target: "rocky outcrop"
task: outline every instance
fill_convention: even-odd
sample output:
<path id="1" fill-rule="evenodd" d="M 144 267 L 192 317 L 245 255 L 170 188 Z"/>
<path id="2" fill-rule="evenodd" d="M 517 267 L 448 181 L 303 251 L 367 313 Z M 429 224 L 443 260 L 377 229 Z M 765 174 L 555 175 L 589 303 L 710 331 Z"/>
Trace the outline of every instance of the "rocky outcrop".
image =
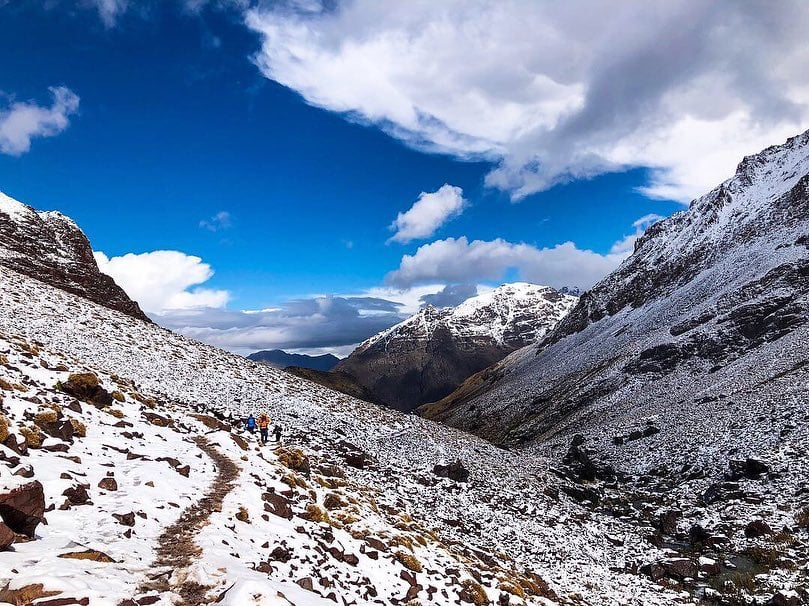
<path id="1" fill-rule="evenodd" d="M 145 321 L 149 321 L 136 302 L 132 301 L 110 276 L 100 272 L 87 237 L 71 219 L 57 212 L 39 212 L 5 195 L 0 192 L 0 265 L 105 306 Z"/>
<path id="2" fill-rule="evenodd" d="M 553 288 L 522 283 L 503 285 L 492 292 L 476 296 L 455 307 L 444 308 L 426 307 L 410 318 L 361 344 L 351 355 L 336 366 L 335 371 L 349 375 L 370 392 L 373 401 L 404 411 L 410 411 L 422 404 L 440 399 L 450 393 L 469 376 L 497 362 L 513 351 L 538 340 L 558 322 L 576 302 L 576 297 L 560 293 Z"/>

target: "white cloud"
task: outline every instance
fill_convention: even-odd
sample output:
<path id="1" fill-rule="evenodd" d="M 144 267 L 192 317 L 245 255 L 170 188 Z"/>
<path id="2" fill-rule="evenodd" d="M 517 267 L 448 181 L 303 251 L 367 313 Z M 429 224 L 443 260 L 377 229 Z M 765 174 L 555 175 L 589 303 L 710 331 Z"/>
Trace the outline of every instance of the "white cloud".
<path id="1" fill-rule="evenodd" d="M 208 281 L 214 275 L 211 267 L 200 258 L 177 251 L 160 250 L 139 254 L 129 253 L 122 256 L 109 258 L 102 252 L 94 252 L 99 269 L 114 278 L 117 284 L 148 313 L 159 314 L 174 310 L 187 310 L 225 307 L 230 297 L 228 291 L 203 288 L 197 286 Z"/>
<path id="2" fill-rule="evenodd" d="M 398 215 L 389 228 L 397 232 L 388 240 L 401 243 L 407 243 L 417 239 L 423 239 L 432 236 L 438 228 L 451 219 L 461 214 L 468 203 L 463 197 L 463 190 L 459 187 L 445 184 L 436 191 L 429 193 L 423 191 L 409 210 Z"/>
<path id="3" fill-rule="evenodd" d="M 586 0 L 553 3 L 516 0 L 417 0 L 393 5 L 374 0 L 356 0 L 295 10 L 285 3 L 248 9 L 245 22 L 264 37 L 255 61 L 266 76 L 300 93 L 310 103 L 378 126 L 417 148 L 448 153 L 462 158 L 486 157 L 499 164 L 487 177 L 487 184 L 510 192 L 515 199 L 566 181 L 635 166 L 651 167 L 650 183 L 642 191 L 649 196 L 687 200 L 730 176 L 740 158 L 809 127 L 809 45 L 805 44 L 809 15 L 803 0 L 785 0 L 762 7 L 753 2 L 689 0 L 650 3 L 638 0 L 615 3 Z"/>
<path id="4" fill-rule="evenodd" d="M 110 28 L 115 25 L 119 16 L 125 12 L 129 4 L 129 0 L 90 0 L 91 4 L 95 7 L 98 12 L 99 16 L 106 27 Z"/>
<path id="5" fill-rule="evenodd" d="M 226 211 L 220 211 L 208 219 L 202 220 L 199 223 L 199 227 L 214 232 L 224 230 L 230 228 L 232 224 L 230 212 Z"/>
<path id="6" fill-rule="evenodd" d="M 53 97 L 53 104 L 49 107 L 44 107 L 32 102 L 14 102 L 6 109 L 0 109 L 0 152 L 11 155 L 18 156 L 30 150 L 32 138 L 55 136 L 67 128 L 69 124 L 69 116 L 77 111 L 79 104 L 79 97 L 66 87 L 50 87 L 50 91 Z"/>
<path id="7" fill-rule="evenodd" d="M 539 248 L 530 244 L 509 242 L 503 239 L 470 241 L 465 237 L 444 239 L 423 245 L 412 255 L 403 255 L 399 268 L 386 276 L 386 282 L 393 287 L 408 288 L 425 283 L 473 284 L 482 281 L 497 281 L 507 278 L 511 272 L 516 272 L 522 280 L 555 287 L 574 286 L 587 289 L 616 268 L 633 252 L 634 243 L 647 227 L 661 218 L 656 215 L 646 215 L 633 223 L 635 232 L 615 243 L 606 255 L 578 248 L 573 242 L 567 242 L 551 247 Z"/>

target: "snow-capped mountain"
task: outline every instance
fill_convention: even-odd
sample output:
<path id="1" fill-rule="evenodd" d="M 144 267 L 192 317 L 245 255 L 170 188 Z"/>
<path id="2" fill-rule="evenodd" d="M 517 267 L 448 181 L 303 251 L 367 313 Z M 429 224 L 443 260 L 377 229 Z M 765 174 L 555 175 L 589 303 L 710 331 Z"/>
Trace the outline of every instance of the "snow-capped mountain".
<path id="1" fill-rule="evenodd" d="M 376 401 L 407 412 L 424 403 L 439 399 L 449 393 L 470 375 L 496 362 L 512 351 L 537 341 L 556 325 L 577 301 L 577 297 L 561 293 L 553 288 L 525 283 L 512 283 L 473 297 L 455 307 L 439 308 L 427 306 L 406 320 L 366 340 L 351 355 L 336 366 L 335 370 L 352 376 L 372 393 Z"/>
<path id="2" fill-rule="evenodd" d="M 93 256 L 90 244 L 83 232 L 71 219 L 58 212 L 38 212 L 0 192 L 0 265 L 4 266 L 137 318 L 148 321 L 136 302 L 131 300 L 112 278 L 100 272 Z"/>

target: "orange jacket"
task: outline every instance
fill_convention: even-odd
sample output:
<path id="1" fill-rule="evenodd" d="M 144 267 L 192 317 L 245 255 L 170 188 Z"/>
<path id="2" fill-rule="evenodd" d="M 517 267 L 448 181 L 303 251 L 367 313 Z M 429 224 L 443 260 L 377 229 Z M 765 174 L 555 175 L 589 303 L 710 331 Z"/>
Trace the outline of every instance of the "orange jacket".
<path id="1" fill-rule="evenodd" d="M 267 429 L 270 423 L 270 419 L 268 415 L 262 415 L 258 418 L 257 423 L 260 429 Z"/>

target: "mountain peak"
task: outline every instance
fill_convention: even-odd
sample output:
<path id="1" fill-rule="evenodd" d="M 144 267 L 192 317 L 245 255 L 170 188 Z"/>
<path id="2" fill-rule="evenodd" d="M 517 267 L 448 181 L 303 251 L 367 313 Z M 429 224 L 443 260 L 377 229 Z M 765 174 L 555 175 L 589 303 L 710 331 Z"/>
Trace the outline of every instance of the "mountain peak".
<path id="1" fill-rule="evenodd" d="M 378 401 L 405 410 L 446 395 L 468 376 L 498 361 L 514 350 L 538 341 L 575 305 L 577 298 L 546 286 L 520 282 L 507 284 L 470 298 L 457 306 L 438 308 L 428 305 L 406 320 L 368 339 L 335 368 L 350 375 L 376 395 Z"/>
<path id="2" fill-rule="evenodd" d="M 101 273 L 93 256 L 90 244 L 86 236 L 74 221 L 62 213 L 55 211 L 40 212 L 0 192 L 0 265 L 139 319 L 149 321 L 136 302 L 132 301 L 110 276 Z"/>

